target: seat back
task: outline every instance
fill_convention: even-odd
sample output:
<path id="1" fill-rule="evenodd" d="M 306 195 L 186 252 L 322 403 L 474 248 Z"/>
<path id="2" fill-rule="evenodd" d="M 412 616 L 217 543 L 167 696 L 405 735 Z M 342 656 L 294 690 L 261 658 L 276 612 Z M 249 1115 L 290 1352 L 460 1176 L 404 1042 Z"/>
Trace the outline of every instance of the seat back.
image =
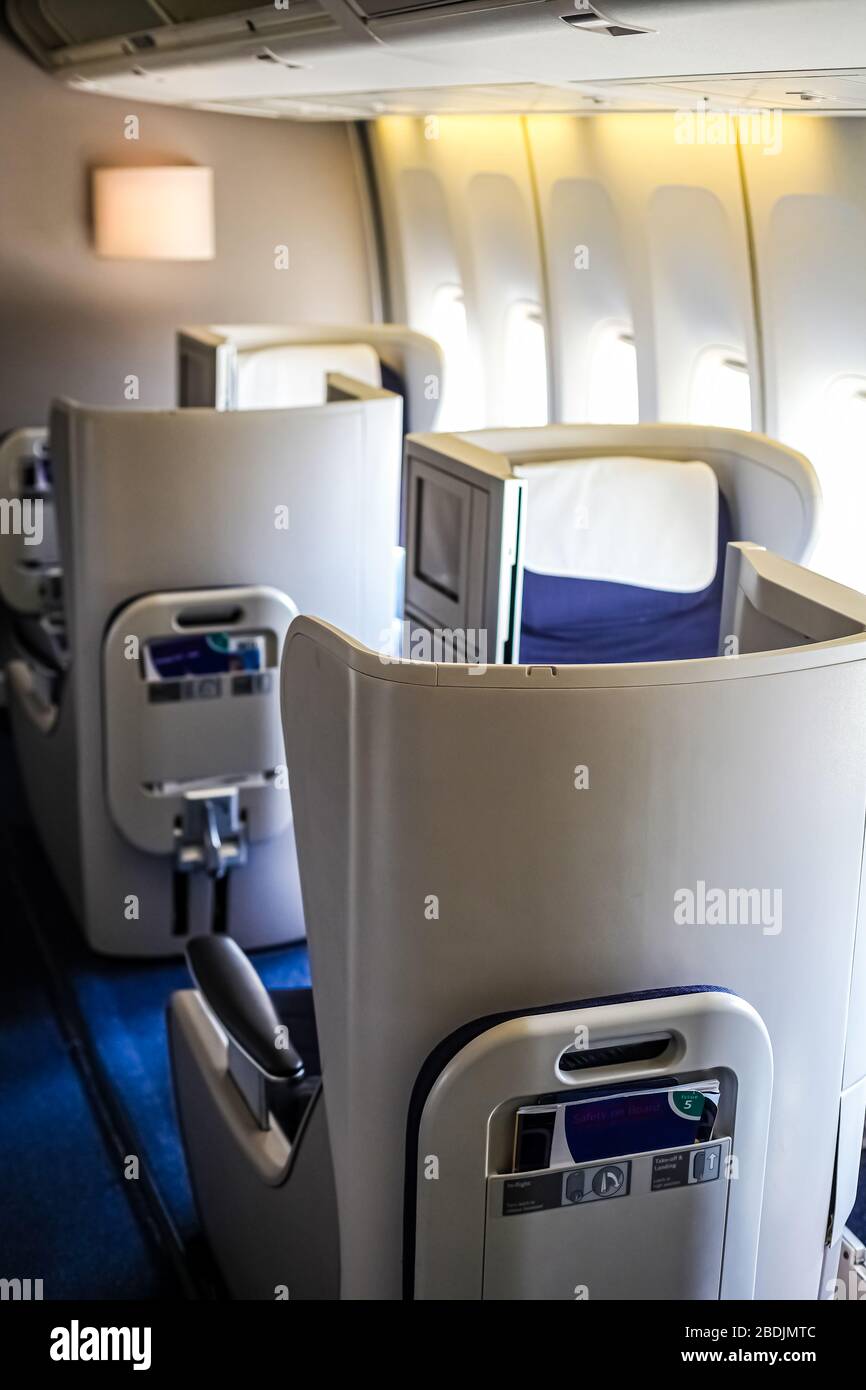
<path id="1" fill-rule="evenodd" d="M 45 738 L 46 718 L 27 672 L 13 671 L 13 714 L 30 801 L 55 865 L 93 945 L 104 951 L 154 955 L 182 950 L 184 937 L 200 931 L 232 930 L 249 946 L 299 938 L 303 931 L 279 711 L 277 672 L 285 631 L 296 612 L 327 614 L 376 645 L 393 620 L 396 600 L 392 555 L 397 520 L 401 410 L 398 397 L 337 378 L 340 400 L 309 409 L 228 413 L 206 410 L 128 412 L 91 409 L 60 401 L 52 411 L 51 434 L 70 657 L 51 738 Z"/>
<path id="2" fill-rule="evenodd" d="M 328 344 L 296 344 L 290 343 L 238 351 L 236 358 L 236 409 L 247 409 L 303 406 L 324 403 L 327 393 L 328 372 L 338 372 L 375 387 L 382 386 L 381 361 L 372 347 L 364 343 Z"/>
<path id="3" fill-rule="evenodd" d="M 320 325 L 217 325 L 186 327 L 178 331 L 178 403 L 182 406 L 214 406 L 220 409 L 244 409 L 302 405 L 323 400 L 325 373 L 341 372 L 375 386 L 382 385 L 404 398 L 404 430 L 434 430 L 443 388 L 444 356 L 435 341 L 400 324 Z"/>
<path id="4" fill-rule="evenodd" d="M 520 660 L 574 664 L 701 657 L 716 655 L 726 547 L 731 537 L 730 513 L 714 472 L 705 462 L 683 463 L 639 457 L 629 458 L 603 457 L 514 466 L 524 485 L 525 536 Z"/>
<path id="5" fill-rule="evenodd" d="M 830 1220 L 835 1240 L 854 1199 L 859 1145 L 837 1140 L 862 1128 L 866 1067 L 863 927 L 858 930 L 866 792 L 866 600 L 758 549 L 734 547 L 723 621 L 743 637 L 739 657 L 598 668 L 388 663 L 327 626 L 301 618 L 291 628 L 282 664 L 285 731 L 339 1212 L 343 1297 L 400 1297 L 404 1258 L 416 1289 L 431 1288 L 431 1224 L 453 1240 L 465 1224 L 466 1192 L 448 1157 L 473 1164 L 475 1230 L 484 1219 L 484 1189 L 509 1171 L 500 1127 L 530 1095 L 563 1088 L 560 1060 L 583 1009 L 622 1004 L 646 993 L 677 997 L 710 985 L 735 994 L 752 1017 L 753 1061 L 734 1061 L 731 1038 L 705 1019 L 699 1073 L 740 1077 L 739 1118 L 727 1131 L 745 1171 L 728 1202 L 752 1204 L 745 1226 L 758 1233 L 750 1275 L 756 1297 L 817 1298 Z M 584 1074 L 584 1082 L 658 1081 L 691 1055 L 677 1049 Z M 685 1034 L 667 1004 L 650 1021 L 617 1013 L 610 1036 L 594 1014 L 601 1043 Z M 765 1185 L 759 1148 L 743 1153 L 743 1121 L 756 1104 L 770 1111 Z M 463 1127 L 441 1121 L 464 1076 L 479 1079 Z M 508 1047 L 538 1048 L 548 1034 L 542 1074 Z M 722 1296 L 751 1296 L 747 1260 Z M 499 1041 L 490 1030 L 518 1019 L 521 1035 Z M 435 1072 L 419 1110 L 417 1087 L 432 1058 Z M 758 1037 L 765 1026 L 773 1054 L 772 1080 Z"/>

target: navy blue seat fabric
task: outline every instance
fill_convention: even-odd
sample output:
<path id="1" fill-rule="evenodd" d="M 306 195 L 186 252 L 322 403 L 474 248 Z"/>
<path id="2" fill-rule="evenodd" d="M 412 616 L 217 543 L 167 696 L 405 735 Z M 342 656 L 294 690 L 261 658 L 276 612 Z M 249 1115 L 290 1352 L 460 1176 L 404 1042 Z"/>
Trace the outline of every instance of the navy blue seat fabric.
<path id="1" fill-rule="evenodd" d="M 717 655 L 726 545 L 733 539 L 729 508 L 719 493 L 718 559 L 715 577 L 709 587 L 694 593 L 669 592 L 612 582 L 546 575 L 526 570 L 524 575 L 520 662 L 543 664 L 603 664 L 699 658 Z"/>

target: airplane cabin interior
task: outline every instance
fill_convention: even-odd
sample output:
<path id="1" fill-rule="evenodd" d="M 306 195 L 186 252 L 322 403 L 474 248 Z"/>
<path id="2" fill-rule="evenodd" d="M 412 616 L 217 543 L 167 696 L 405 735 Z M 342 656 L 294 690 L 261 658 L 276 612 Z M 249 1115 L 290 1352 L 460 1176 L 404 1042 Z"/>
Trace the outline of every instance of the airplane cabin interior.
<path id="1" fill-rule="evenodd" d="M 4 0 L 0 22 L 0 942 L 0 1293 L 3 1301 L 62 1303 L 92 1321 L 101 1302 L 170 1307 L 301 1301 L 562 1301 L 613 1304 L 742 1308 L 866 1300 L 866 6 L 849 0 Z M 53 1332 L 52 1360 L 89 1359 L 78 1322 Z"/>

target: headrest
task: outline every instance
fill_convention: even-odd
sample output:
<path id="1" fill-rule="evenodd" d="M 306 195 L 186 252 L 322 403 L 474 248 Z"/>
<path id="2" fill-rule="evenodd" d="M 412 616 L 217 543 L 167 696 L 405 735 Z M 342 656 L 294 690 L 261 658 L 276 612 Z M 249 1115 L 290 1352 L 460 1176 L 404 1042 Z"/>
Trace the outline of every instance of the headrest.
<path id="1" fill-rule="evenodd" d="M 512 471 L 526 483 L 525 567 L 535 573 L 575 578 L 599 580 L 678 593 L 694 593 L 711 585 L 717 570 L 719 494 L 716 473 L 705 463 L 697 461 L 687 463 L 643 457 L 585 457 L 546 463 L 518 465 Z"/>
<path id="2" fill-rule="evenodd" d="M 239 351 L 237 355 L 237 405 L 239 409 L 278 408 L 322 404 L 326 398 L 326 375 L 330 372 L 340 372 L 373 387 L 381 387 L 380 357 L 370 345 L 363 343 L 314 343 L 310 344 L 280 344 Z"/>

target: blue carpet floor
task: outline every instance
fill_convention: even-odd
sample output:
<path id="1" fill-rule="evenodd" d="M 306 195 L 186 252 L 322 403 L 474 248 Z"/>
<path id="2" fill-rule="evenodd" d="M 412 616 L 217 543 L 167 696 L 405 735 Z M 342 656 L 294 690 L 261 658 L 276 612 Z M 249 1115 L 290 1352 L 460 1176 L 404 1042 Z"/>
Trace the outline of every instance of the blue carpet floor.
<path id="1" fill-rule="evenodd" d="M 45 1299 L 80 1298 L 148 1299 L 183 1296 L 181 1288 L 158 1245 L 128 1181 L 123 1177 L 122 1156 L 112 1145 L 94 1108 L 79 1066 L 74 1043 L 61 1031 L 45 986 L 37 952 L 22 925 L 21 905 L 4 867 L 0 863 L 0 900 L 2 907 L 3 986 L 0 997 L 0 1273 L 4 1278 L 42 1279 Z"/>
<path id="2" fill-rule="evenodd" d="M 197 1233 L 197 1222 L 173 1104 L 166 1031 L 165 1010 L 172 991 L 190 986 L 189 974 L 182 962 L 126 963 L 86 957 L 73 963 L 70 978 L 92 1039 L 97 1048 L 104 1067 L 129 1116 L 158 1187 L 184 1244 Z M 269 988 L 298 988 L 310 984 L 306 947 L 256 953 L 253 961 Z"/>
<path id="3" fill-rule="evenodd" d="M 189 1266 L 192 1286 L 197 1283 L 199 1231 L 173 1104 L 164 1009 L 172 991 L 191 984 L 183 961 L 114 961 L 92 955 L 83 942 L 27 817 L 7 728 L 0 726 L 0 867 L 6 878 L 2 902 L 16 901 L 12 933 L 21 952 L 27 951 L 31 977 L 45 971 L 70 1002 L 99 1084 L 110 1091 L 110 1101 L 121 1130 L 147 1170 L 162 1217 L 160 1235 Z M 6 1081 L 0 1119 L 5 1135 L 14 1142 L 13 1116 L 21 1104 L 33 1106 L 27 1143 L 22 1143 L 14 1182 L 5 1181 L 6 1154 L 0 1141 L 0 1253 L 8 1239 L 21 1243 L 13 1213 L 25 1212 L 33 1190 L 46 1187 L 39 1133 L 45 1128 L 47 1145 L 57 1139 L 63 1151 L 71 1147 L 70 1190 L 74 1191 L 81 1166 L 92 1163 L 92 1143 L 84 1153 L 82 1141 L 86 1125 L 64 1121 L 60 1137 L 50 1119 L 76 1101 L 86 1113 L 87 1101 L 69 1061 L 60 1069 L 57 1043 L 48 1036 L 57 1029 L 45 991 L 39 1009 L 28 995 L 23 970 L 13 989 L 0 992 L 5 1013 L 0 1015 L 0 1070 Z M 310 984 L 305 946 L 255 953 L 254 961 L 268 987 L 294 988 Z M 70 1232 L 68 1247 L 71 1287 L 92 1288 L 86 1267 L 90 1258 L 101 1268 L 103 1250 L 126 1249 L 127 1236 L 112 1237 L 96 1222 L 92 1241 Z M 139 1297 L 157 1297 L 158 1282 L 138 1269 Z M 16 1057 L 35 1059 L 23 1085 L 16 1083 Z M 31 1145 L 40 1155 L 26 1183 L 21 1164 Z M 46 1047 L 55 1059 L 55 1069 L 34 1070 Z M 51 1247 L 47 1234 L 33 1229 L 33 1251 Z M 57 1215 L 65 1209 L 66 1197 L 57 1189 Z M 50 1171 L 57 1155 L 47 1148 L 44 1159 Z M 82 1269 L 72 1269 L 76 1250 L 80 1253 Z M 114 1278 L 108 1261 L 106 1283 Z M 43 1041 L 41 1052 L 30 1032 Z M 123 1202 L 125 1184 L 116 1193 Z M 90 1226 L 82 1209 L 84 1231 Z"/>
<path id="4" fill-rule="evenodd" d="M 109 1076 L 122 1096 L 160 1189 L 182 1238 L 186 1241 L 196 1232 L 197 1224 L 173 1104 L 166 1033 L 165 1008 L 172 991 L 191 985 L 186 967 L 178 963 L 120 965 L 94 960 L 77 966 L 73 979 L 82 1009 Z M 297 988 L 310 985 L 306 947 L 296 947 L 278 951 L 257 953 L 254 958 L 257 969 L 269 988 Z"/>

